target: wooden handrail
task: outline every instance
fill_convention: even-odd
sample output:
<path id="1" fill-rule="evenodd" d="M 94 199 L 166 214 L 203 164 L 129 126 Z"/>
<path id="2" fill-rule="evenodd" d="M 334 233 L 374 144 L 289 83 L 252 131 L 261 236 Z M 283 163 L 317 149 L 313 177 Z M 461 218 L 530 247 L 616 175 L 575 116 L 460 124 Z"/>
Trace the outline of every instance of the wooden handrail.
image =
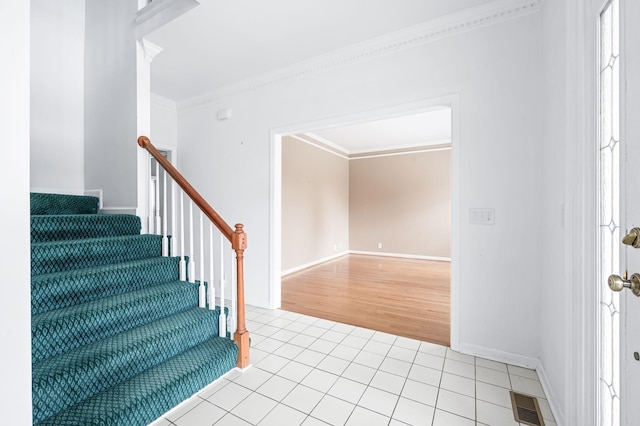
<path id="1" fill-rule="evenodd" d="M 232 242 L 232 236 L 235 232 L 189 183 L 157 149 L 153 145 L 148 137 L 144 136 L 140 136 L 137 141 L 139 146 L 147 150 L 150 154 L 175 181 L 202 211 L 214 224 L 227 239 L 228 241 Z"/>
<path id="2" fill-rule="evenodd" d="M 236 253 L 237 302 L 237 325 L 234 340 L 238 347 L 237 367 L 244 368 L 248 367 L 250 363 L 249 351 L 250 343 L 249 333 L 246 329 L 244 287 L 244 252 L 247 246 L 247 237 L 242 224 L 235 224 L 235 231 L 228 225 L 206 201 L 153 145 L 148 137 L 140 136 L 137 141 L 138 145 L 147 150 L 150 154 L 186 193 L 197 206 L 231 243 L 232 248 Z"/>

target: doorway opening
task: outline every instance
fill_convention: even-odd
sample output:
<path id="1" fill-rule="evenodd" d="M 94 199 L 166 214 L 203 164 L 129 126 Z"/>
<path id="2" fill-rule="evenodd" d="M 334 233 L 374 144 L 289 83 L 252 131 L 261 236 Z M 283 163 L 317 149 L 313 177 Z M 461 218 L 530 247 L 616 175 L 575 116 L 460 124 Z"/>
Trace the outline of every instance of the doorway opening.
<path id="1" fill-rule="evenodd" d="M 326 120 L 272 130 L 272 171 L 271 192 L 272 214 L 271 239 L 271 308 L 282 308 L 282 282 L 293 274 L 303 274 L 324 266 L 336 270 L 336 264 L 347 262 L 356 265 L 368 260 L 378 271 L 402 261 L 417 264 L 430 262 L 446 272 L 446 312 L 447 326 L 445 342 L 455 349 L 458 345 L 458 296 L 457 239 L 460 174 L 457 97 L 453 96 L 330 120 Z M 424 119 L 430 115 L 441 119 L 446 116 L 447 135 L 436 137 L 424 133 L 421 141 L 408 144 L 381 142 L 375 136 L 383 132 L 375 125 Z M 329 170 L 316 179 L 309 175 L 309 168 Z M 356 130 L 363 128 L 373 131 L 358 139 Z M 429 205 L 428 197 L 434 197 L 435 188 L 440 190 L 440 196 Z M 368 148 L 362 144 L 372 139 L 379 143 Z M 434 169 L 436 178 L 425 173 L 425 168 Z M 336 302 L 341 296 L 336 292 L 328 297 Z M 388 291 L 393 282 L 380 286 Z M 297 169 L 306 176 L 291 175 Z M 416 205 L 411 204 L 410 198 L 418 199 Z M 406 128 L 390 132 L 408 132 Z M 424 185 L 431 185 L 431 190 L 425 190 Z"/>

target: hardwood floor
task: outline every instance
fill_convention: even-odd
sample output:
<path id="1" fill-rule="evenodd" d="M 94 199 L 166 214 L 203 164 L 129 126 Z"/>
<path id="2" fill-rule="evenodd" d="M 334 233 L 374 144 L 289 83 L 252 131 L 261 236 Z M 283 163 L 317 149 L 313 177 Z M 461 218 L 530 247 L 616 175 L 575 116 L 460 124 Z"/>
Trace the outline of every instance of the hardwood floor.
<path id="1" fill-rule="evenodd" d="M 448 346 L 450 342 L 450 262 L 444 262 L 376 256 L 348 255 L 283 277 L 281 307 L 286 310 L 381 331 Z"/>

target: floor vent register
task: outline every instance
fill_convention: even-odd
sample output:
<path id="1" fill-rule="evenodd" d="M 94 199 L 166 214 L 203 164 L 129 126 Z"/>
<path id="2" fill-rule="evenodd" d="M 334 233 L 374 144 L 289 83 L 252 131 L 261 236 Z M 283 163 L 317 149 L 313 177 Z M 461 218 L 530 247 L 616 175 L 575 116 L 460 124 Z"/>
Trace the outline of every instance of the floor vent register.
<path id="1" fill-rule="evenodd" d="M 542 417 L 537 399 L 533 397 L 516 392 L 510 391 L 511 400 L 514 414 L 515 421 L 528 425 L 537 426 L 544 426 L 544 422 Z"/>

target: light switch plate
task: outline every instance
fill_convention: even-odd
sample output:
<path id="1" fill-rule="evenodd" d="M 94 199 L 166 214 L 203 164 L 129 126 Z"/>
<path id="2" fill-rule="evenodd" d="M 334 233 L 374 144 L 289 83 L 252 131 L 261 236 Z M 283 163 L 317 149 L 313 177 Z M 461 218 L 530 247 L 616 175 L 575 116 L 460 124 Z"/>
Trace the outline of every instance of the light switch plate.
<path id="1" fill-rule="evenodd" d="M 495 209 L 491 208 L 469 208 L 469 224 L 495 225 Z"/>

